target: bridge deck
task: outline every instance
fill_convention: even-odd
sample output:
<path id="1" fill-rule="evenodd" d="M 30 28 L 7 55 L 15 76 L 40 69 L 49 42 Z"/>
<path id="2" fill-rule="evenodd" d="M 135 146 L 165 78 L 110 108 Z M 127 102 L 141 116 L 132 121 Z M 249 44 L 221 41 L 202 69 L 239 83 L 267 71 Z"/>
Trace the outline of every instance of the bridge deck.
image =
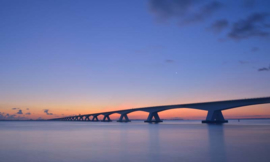
<path id="1" fill-rule="evenodd" d="M 251 105 L 270 103 L 270 97 L 265 97 L 261 98 L 239 99 L 235 100 L 215 101 L 209 102 L 193 103 L 185 104 L 167 105 L 157 106 L 147 107 L 135 108 L 120 110 L 104 112 L 88 114 L 74 116 L 70 116 L 61 118 L 50 119 L 53 120 L 79 120 L 77 119 L 83 120 L 83 118 L 88 118 L 90 121 L 89 116 L 93 116 L 94 117 L 93 121 L 98 120 L 97 116 L 101 115 L 105 115 L 103 121 L 111 121 L 109 117 L 109 115 L 116 113 L 121 114 L 120 121 L 124 118 L 126 118 L 128 122 L 129 120 L 126 114 L 136 111 L 142 111 L 149 112 L 149 116 L 146 122 L 151 122 L 153 118 L 157 119 L 153 121 L 155 121 L 162 122 L 159 118 L 157 113 L 161 111 L 178 108 L 189 108 L 203 110 L 208 111 L 208 115 L 206 121 L 203 122 L 207 122 L 211 123 L 217 121 L 215 122 L 220 122 L 225 121 L 221 112 L 223 110 L 239 107 Z"/>

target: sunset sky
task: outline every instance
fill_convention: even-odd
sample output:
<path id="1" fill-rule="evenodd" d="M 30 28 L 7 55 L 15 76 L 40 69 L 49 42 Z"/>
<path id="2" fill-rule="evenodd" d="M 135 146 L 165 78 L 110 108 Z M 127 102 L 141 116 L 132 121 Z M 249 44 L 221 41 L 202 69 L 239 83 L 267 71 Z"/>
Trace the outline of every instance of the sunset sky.
<path id="1" fill-rule="evenodd" d="M 0 119 L 46 119 L 79 114 L 84 114 L 123 109 L 151 106 L 236 99 L 270 96 L 270 0 L 230 0 L 226 1 L 200 0 L 102 0 L 95 1 L 85 0 L 0 0 Z M 270 104 L 251 106 L 224 111 L 225 118 L 270 117 Z M 187 109 L 178 109 L 161 112 L 160 118 L 204 119 L 207 112 L 203 111 Z M 144 112 L 129 113 L 130 118 L 145 118 L 148 114 Z M 117 118 L 119 114 L 112 117 Z"/>

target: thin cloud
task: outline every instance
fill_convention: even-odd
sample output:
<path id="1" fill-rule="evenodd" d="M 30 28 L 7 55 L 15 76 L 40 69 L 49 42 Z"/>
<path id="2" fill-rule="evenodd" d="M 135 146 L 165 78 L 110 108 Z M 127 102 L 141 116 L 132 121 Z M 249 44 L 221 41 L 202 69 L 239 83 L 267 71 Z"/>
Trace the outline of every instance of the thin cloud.
<path id="1" fill-rule="evenodd" d="M 18 117 L 17 119 L 15 114 L 13 115 L 6 114 L 6 119 L 11 120 L 18 119 Z"/>
<path id="2" fill-rule="evenodd" d="M 10 113 L 6 113 L 2 112 L 4 113 L 0 112 L 0 119 L 3 120 L 12 120 L 16 119 L 16 115 L 15 114 L 13 115 L 8 114 Z"/>
<path id="3" fill-rule="evenodd" d="M 259 48 L 257 47 L 253 47 L 251 50 L 251 52 L 255 52 L 259 51 Z"/>
<path id="4" fill-rule="evenodd" d="M 149 1 L 150 11 L 161 21 L 166 21 L 173 18 L 177 19 L 181 25 L 184 24 L 188 24 L 196 22 L 199 22 L 203 21 L 208 18 L 215 12 L 222 7 L 221 3 L 217 1 L 213 1 L 209 3 L 203 3 L 206 1 L 190 0 L 151 0 Z"/>
<path id="5" fill-rule="evenodd" d="M 217 15 L 219 10 L 225 6 L 223 1 L 209 0 L 208 1 L 204 0 L 149 0 L 149 5 L 150 11 L 158 20 L 162 22 L 166 22 L 170 20 L 176 20 L 179 25 L 187 25 L 192 23 L 203 22 L 208 19 L 213 15 Z M 261 12 L 251 14 L 245 18 L 239 20 L 233 23 L 229 23 L 228 19 L 224 19 L 218 20 L 212 23 L 208 29 L 213 32 L 218 33 L 223 31 L 228 28 L 229 31 L 225 34 L 228 39 L 238 40 L 247 39 L 254 37 L 268 37 L 270 34 L 270 29 L 269 14 L 267 13 Z M 242 0 L 241 2 L 242 6 L 254 7 L 258 3 L 254 0 Z"/>
<path id="6" fill-rule="evenodd" d="M 215 33 L 220 33 L 221 32 L 229 26 L 229 24 L 228 20 L 224 19 L 220 19 L 222 20 L 218 20 L 216 21 L 208 28 L 209 30 L 214 32 Z"/>
<path id="7" fill-rule="evenodd" d="M 230 32 L 228 33 L 228 37 L 236 40 L 247 39 L 251 37 L 265 37 L 269 36 L 269 29 L 270 28 L 266 27 L 266 20 L 269 16 L 269 14 L 265 13 L 253 13 L 245 19 L 240 20 L 234 23 L 232 28 Z"/>
<path id="8" fill-rule="evenodd" d="M 49 113 L 49 109 L 45 109 L 44 112 L 45 113 L 48 115 L 53 115 L 53 113 Z"/>
<path id="9" fill-rule="evenodd" d="M 241 61 L 240 59 L 239 63 L 242 64 L 248 64 L 250 62 L 245 61 Z"/>
<path id="10" fill-rule="evenodd" d="M 3 120 L 25 120 L 29 119 L 25 117 L 20 115 L 17 116 L 16 114 L 12 114 L 12 115 L 8 113 L 0 112 L 0 119 Z"/>
<path id="11" fill-rule="evenodd" d="M 206 6 L 202 6 L 197 13 L 191 13 L 189 17 L 188 15 L 187 18 L 181 23 L 183 24 L 187 24 L 196 22 L 200 22 L 203 21 L 211 16 L 211 15 L 222 7 L 221 3 L 216 1 L 214 1 L 210 3 L 205 5 Z"/>
<path id="12" fill-rule="evenodd" d="M 243 0 L 243 7 L 248 8 L 248 9 L 253 8 L 256 4 L 256 0 Z"/>
<path id="13" fill-rule="evenodd" d="M 16 113 L 19 114 L 23 114 L 22 110 L 20 110 Z"/>
<path id="14" fill-rule="evenodd" d="M 166 63 L 174 63 L 174 60 L 166 59 L 168 60 L 165 60 Z"/>
<path id="15" fill-rule="evenodd" d="M 187 14 L 189 8 L 197 3 L 195 0 L 150 0 L 149 3 L 150 7 L 150 11 L 157 16 L 158 19 L 161 19 L 166 20 L 175 17 L 179 17 L 183 16 Z"/>
<path id="16" fill-rule="evenodd" d="M 270 69 L 270 68 L 262 67 L 264 68 L 259 68 L 258 71 L 260 72 L 265 71 L 269 71 Z"/>
<path id="17" fill-rule="evenodd" d="M 257 70 L 261 72 L 264 71 L 270 71 L 270 65 L 267 69 L 267 67 L 260 68 Z"/>
<path id="18" fill-rule="evenodd" d="M 5 115 L 4 113 L 0 112 L 0 119 L 4 119 Z"/>
<path id="19" fill-rule="evenodd" d="M 29 112 L 27 113 L 24 114 L 26 115 L 31 115 L 31 113 Z"/>
<path id="20" fill-rule="evenodd" d="M 20 108 L 12 108 L 12 110 L 16 110 Z"/>

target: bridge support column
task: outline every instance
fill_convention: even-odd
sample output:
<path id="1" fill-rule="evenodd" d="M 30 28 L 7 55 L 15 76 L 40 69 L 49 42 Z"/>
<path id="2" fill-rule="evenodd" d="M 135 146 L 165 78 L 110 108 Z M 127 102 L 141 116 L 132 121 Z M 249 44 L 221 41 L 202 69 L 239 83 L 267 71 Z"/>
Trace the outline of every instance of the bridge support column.
<path id="1" fill-rule="evenodd" d="M 160 120 L 160 119 L 157 112 L 152 112 L 150 113 L 149 114 L 149 115 L 147 119 L 148 120 L 143 121 L 146 122 L 150 123 L 154 122 L 157 123 L 162 122 L 164 121 Z M 153 120 L 153 116 L 154 118 L 156 120 Z"/>
<path id="2" fill-rule="evenodd" d="M 99 121 L 98 117 L 97 116 L 99 115 L 95 115 L 95 117 L 94 115 L 92 121 Z"/>
<path id="3" fill-rule="evenodd" d="M 85 116 L 85 121 L 90 121 L 90 117 L 89 119 L 90 116 Z"/>
<path id="4" fill-rule="evenodd" d="M 109 116 L 110 115 L 104 115 L 104 117 L 102 121 L 105 122 L 111 122 L 112 121 Z M 107 119 L 107 120 L 106 121 L 106 119 Z"/>
<path id="5" fill-rule="evenodd" d="M 118 121 L 116 122 L 131 122 L 128 117 L 127 114 L 121 114 L 121 115 Z M 123 119 L 124 119 L 124 120 L 123 121 Z"/>
<path id="6" fill-rule="evenodd" d="M 83 121 L 83 116 L 80 116 L 79 119 L 79 121 Z"/>
<path id="7" fill-rule="evenodd" d="M 228 123 L 228 120 L 225 120 L 221 111 L 222 110 L 215 110 L 217 111 L 210 110 L 207 115 L 206 120 L 202 121 L 202 123 Z"/>

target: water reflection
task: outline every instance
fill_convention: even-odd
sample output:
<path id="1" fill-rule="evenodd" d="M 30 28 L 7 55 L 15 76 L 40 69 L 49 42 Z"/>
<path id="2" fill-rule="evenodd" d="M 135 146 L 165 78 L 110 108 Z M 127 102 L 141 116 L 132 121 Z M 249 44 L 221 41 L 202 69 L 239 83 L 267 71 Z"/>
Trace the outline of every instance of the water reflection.
<path id="1" fill-rule="evenodd" d="M 160 125 L 156 124 L 154 125 L 149 125 L 148 132 L 148 143 L 149 143 L 148 147 L 149 157 L 151 157 L 151 161 L 157 162 L 161 159 L 160 155 L 161 157 L 160 146 Z"/>
<path id="2" fill-rule="evenodd" d="M 189 162 L 210 162 L 219 161 L 223 162 L 246 161 L 253 161 L 268 162 L 270 158 L 270 125 L 268 121 L 262 124 L 257 122 L 252 126 L 248 120 L 245 125 L 244 121 L 222 125 L 212 125 L 202 124 L 198 121 L 192 122 L 185 121 L 181 122 L 173 121 L 167 121 L 161 124 L 146 124 L 142 122 L 121 123 L 81 122 L 0 122 L 0 161 L 7 162 L 26 162 L 30 161 L 49 162 L 57 162 L 61 161 L 70 162 L 74 161 L 87 162 L 91 161 L 100 162 L 106 161 L 115 162 L 124 161 L 135 162 L 139 161 L 146 162 L 174 162 L 178 161 Z"/>
<path id="3" fill-rule="evenodd" d="M 225 144 L 224 133 L 224 125 L 222 124 L 207 124 L 208 133 L 209 149 L 209 153 L 210 161 L 213 162 L 219 161 L 220 162 L 227 162 L 226 148 Z"/>

